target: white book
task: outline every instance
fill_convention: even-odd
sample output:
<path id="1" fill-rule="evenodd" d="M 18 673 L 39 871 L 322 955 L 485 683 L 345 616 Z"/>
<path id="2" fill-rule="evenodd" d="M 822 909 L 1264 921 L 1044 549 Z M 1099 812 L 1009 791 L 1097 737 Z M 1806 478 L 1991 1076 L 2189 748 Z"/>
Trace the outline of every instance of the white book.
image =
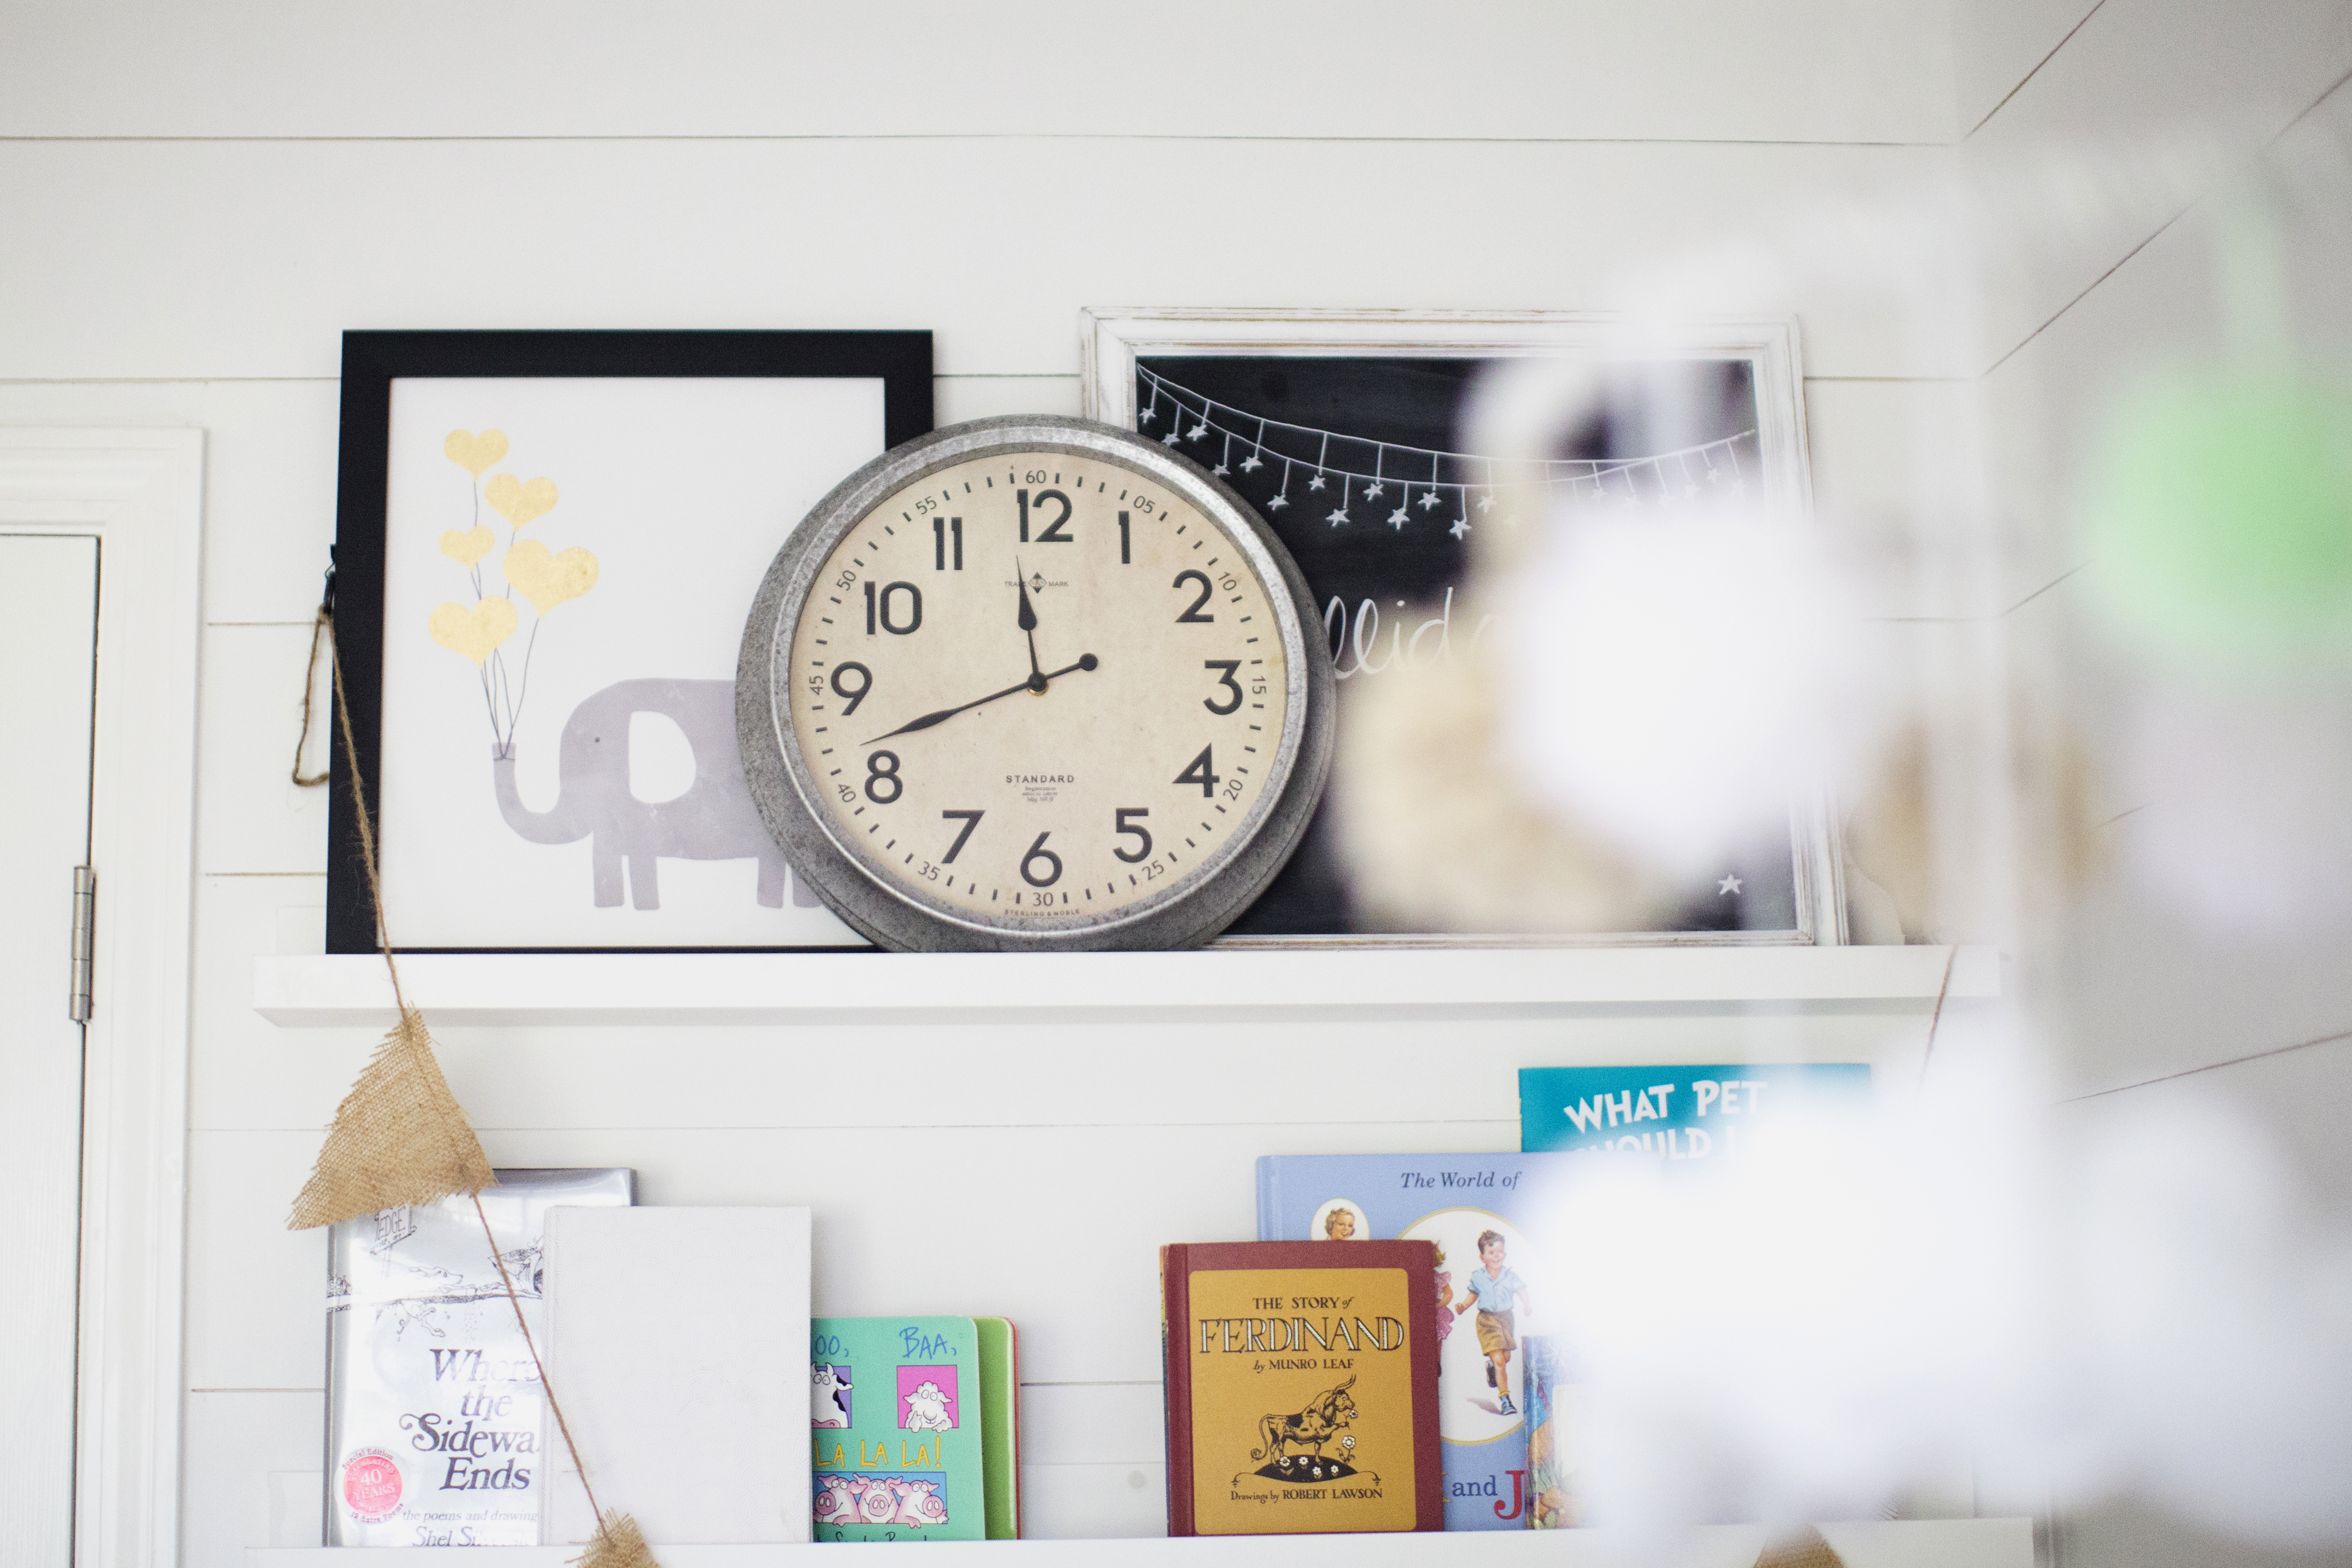
<path id="1" fill-rule="evenodd" d="M 812 1536 L 806 1351 L 809 1338 L 810 1214 L 806 1208 L 551 1209 L 547 1236 L 547 1373 L 601 1505 L 634 1516 L 651 1545 L 806 1542 Z M 549 1489 L 548 1542 L 581 1543 L 593 1533 L 593 1514 L 559 1436 L 550 1432 L 559 1473 Z"/>

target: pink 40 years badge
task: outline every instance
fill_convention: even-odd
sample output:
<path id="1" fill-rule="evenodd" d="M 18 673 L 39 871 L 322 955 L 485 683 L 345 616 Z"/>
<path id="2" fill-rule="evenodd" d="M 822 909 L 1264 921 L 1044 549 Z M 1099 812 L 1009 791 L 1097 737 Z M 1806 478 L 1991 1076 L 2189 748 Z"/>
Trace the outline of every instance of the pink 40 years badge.
<path id="1" fill-rule="evenodd" d="M 898 1425 L 903 1430 L 947 1431 L 960 1426 L 956 1365 L 906 1365 L 897 1366 Z"/>
<path id="2" fill-rule="evenodd" d="M 401 1472 L 394 1459 L 380 1449 L 367 1448 L 356 1451 L 344 1463 L 341 1488 L 346 1507 L 359 1521 L 374 1524 L 391 1517 L 399 1509 L 403 1489 Z"/>

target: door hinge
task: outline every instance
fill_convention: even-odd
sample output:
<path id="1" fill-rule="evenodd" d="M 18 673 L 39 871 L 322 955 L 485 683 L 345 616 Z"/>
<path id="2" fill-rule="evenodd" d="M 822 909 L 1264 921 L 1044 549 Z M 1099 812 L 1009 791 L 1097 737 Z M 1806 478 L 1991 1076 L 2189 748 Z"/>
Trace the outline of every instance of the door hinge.
<path id="1" fill-rule="evenodd" d="M 75 868 L 73 921 L 70 944 L 70 986 L 69 1011 L 72 1021 L 86 1024 L 92 1016 L 95 887 L 95 874 L 89 866 Z"/>

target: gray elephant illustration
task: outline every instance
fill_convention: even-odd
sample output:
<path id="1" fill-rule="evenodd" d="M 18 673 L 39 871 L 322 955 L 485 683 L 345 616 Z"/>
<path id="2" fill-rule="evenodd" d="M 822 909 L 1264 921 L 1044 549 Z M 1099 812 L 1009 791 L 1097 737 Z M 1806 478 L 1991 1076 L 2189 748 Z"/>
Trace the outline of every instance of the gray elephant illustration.
<path id="1" fill-rule="evenodd" d="M 733 685 L 730 681 L 648 679 L 620 681 L 582 700 L 566 722 L 560 740 L 560 794 L 552 809 L 536 813 L 523 805 L 516 784 L 514 755 L 492 753 L 498 803 L 507 825 L 530 843 L 561 845 L 591 836 L 593 901 L 600 908 L 622 903 L 622 860 L 626 858 L 631 900 L 638 910 L 658 909 L 657 859 L 664 858 L 705 860 L 758 859 L 757 902 L 770 908 L 782 907 L 789 865 L 765 828 L 749 794 L 738 751 Z M 695 761 L 695 780 L 684 795 L 667 802 L 646 803 L 630 793 L 629 721 L 637 712 L 657 712 L 672 720 L 688 738 Z M 795 886 L 794 904 L 813 908 L 815 899 Z"/>

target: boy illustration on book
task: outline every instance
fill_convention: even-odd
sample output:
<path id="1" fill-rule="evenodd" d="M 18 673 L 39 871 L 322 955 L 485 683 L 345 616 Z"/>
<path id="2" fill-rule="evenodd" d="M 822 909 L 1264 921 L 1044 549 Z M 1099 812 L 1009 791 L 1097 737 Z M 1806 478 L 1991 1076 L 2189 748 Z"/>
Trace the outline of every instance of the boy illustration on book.
<path id="1" fill-rule="evenodd" d="M 1507 1266 L 1506 1240 L 1499 1232 L 1490 1229 L 1481 1233 L 1476 1244 L 1483 1267 L 1470 1273 L 1464 1294 L 1452 1306 L 1460 1311 L 1475 1301 L 1477 1308 L 1475 1323 L 1479 1347 L 1489 1362 L 1487 1382 L 1498 1391 L 1500 1415 L 1517 1415 L 1509 1394 L 1508 1362 L 1517 1346 L 1514 1310 L 1522 1303 L 1530 1313 L 1535 1310 L 1531 1296 L 1520 1277 Z"/>

